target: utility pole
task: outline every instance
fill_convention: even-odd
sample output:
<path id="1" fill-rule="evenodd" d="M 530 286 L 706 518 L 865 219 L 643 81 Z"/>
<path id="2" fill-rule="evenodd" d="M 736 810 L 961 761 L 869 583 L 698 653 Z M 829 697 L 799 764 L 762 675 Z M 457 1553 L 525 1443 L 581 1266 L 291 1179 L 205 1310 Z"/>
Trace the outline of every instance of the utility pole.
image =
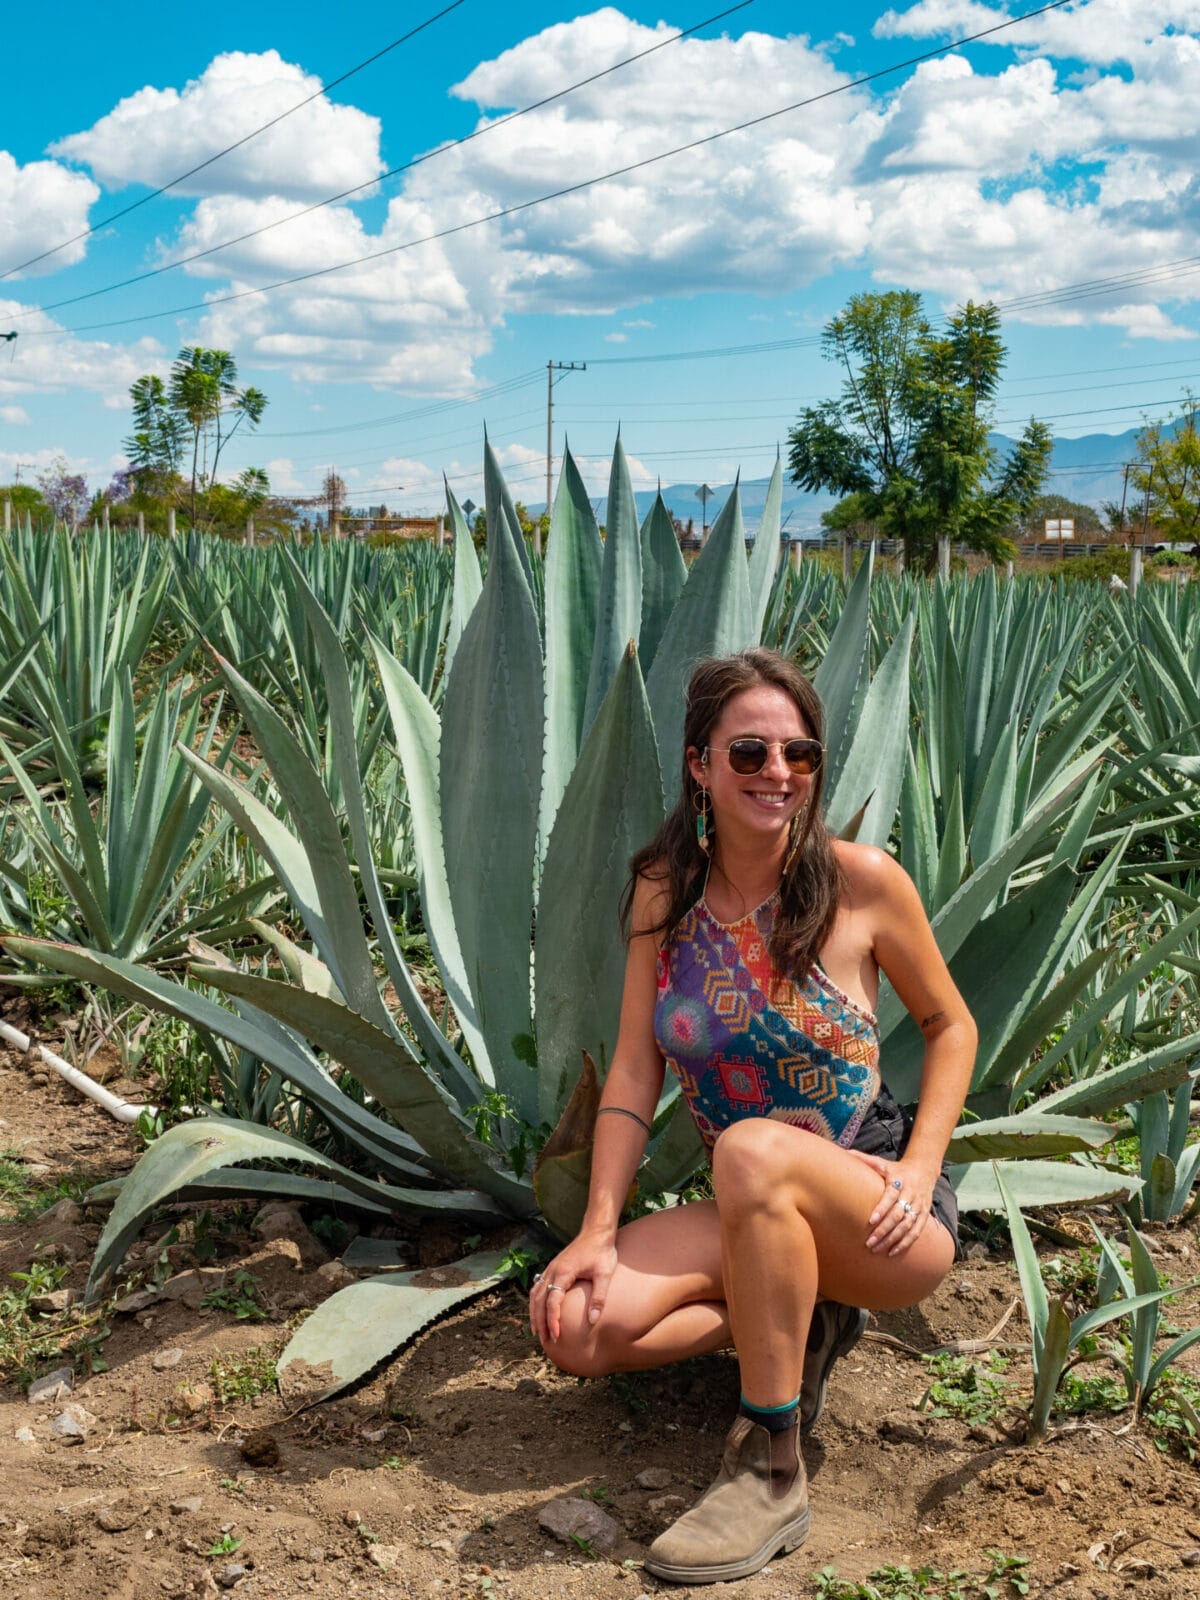
<path id="1" fill-rule="evenodd" d="M 548 385 L 547 390 L 546 480 L 545 512 L 549 517 L 552 501 L 552 473 L 553 451 L 552 445 L 553 389 L 555 382 L 562 380 L 554 377 L 555 370 L 564 375 L 574 371 L 586 371 L 586 363 L 548 361 L 547 366 Z M 536 554 L 540 556 L 542 552 L 542 547 L 540 526 L 534 526 L 534 549 Z"/>

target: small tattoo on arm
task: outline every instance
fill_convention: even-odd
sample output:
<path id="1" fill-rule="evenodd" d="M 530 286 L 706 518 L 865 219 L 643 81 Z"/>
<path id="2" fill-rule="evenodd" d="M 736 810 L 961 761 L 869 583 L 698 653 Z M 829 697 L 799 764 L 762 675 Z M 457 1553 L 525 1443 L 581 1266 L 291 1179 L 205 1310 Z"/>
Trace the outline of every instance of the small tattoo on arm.
<path id="1" fill-rule="evenodd" d="M 945 1013 L 943 1010 L 938 1010 L 923 1018 L 920 1023 L 920 1027 L 923 1031 L 944 1019 Z"/>

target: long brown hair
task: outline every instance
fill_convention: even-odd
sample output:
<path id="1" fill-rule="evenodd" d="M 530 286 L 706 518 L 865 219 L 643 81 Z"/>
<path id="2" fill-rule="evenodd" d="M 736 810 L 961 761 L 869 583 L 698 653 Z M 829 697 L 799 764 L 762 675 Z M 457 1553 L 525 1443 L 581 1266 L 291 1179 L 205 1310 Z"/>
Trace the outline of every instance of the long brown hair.
<path id="1" fill-rule="evenodd" d="M 703 892 L 708 859 L 698 845 L 695 820 L 701 786 L 693 778 L 687 758 L 688 748 L 704 751 L 729 699 L 759 685 L 780 689 L 792 699 L 814 738 L 824 744 L 824 712 L 812 683 L 785 656 L 764 647 L 752 647 L 729 657 L 706 659 L 695 669 L 687 689 L 680 797 L 652 840 L 632 858 L 629 878 L 621 902 L 622 919 L 628 934 L 634 889 L 640 876 L 663 886 L 667 892 L 666 911 L 656 927 L 636 930 L 669 937 Z M 809 802 L 793 823 L 794 832 L 780 886 L 780 904 L 769 946 L 773 966 L 784 977 L 796 978 L 807 974 L 831 931 L 845 881 L 821 810 L 825 771 L 823 762 L 814 776 Z"/>

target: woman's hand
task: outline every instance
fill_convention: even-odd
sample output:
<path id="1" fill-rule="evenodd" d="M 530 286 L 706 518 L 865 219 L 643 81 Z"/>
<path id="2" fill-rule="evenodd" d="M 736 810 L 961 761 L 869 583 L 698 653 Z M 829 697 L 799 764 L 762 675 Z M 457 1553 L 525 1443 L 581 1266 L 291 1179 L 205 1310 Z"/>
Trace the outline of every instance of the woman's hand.
<path id="1" fill-rule="evenodd" d="M 530 1295 L 530 1326 L 535 1336 L 543 1346 L 558 1339 L 561 1329 L 561 1311 L 566 1292 L 578 1282 L 590 1282 L 588 1301 L 588 1323 L 593 1327 L 601 1316 L 618 1258 L 613 1235 L 606 1232 L 602 1234 L 582 1233 L 553 1259 L 535 1279 Z"/>
<path id="2" fill-rule="evenodd" d="M 883 1194 L 869 1217 L 870 1230 L 866 1241 L 867 1247 L 876 1253 L 886 1252 L 893 1256 L 906 1252 L 920 1236 L 931 1213 L 933 1187 L 939 1174 L 909 1159 L 892 1160 L 859 1151 L 850 1151 L 880 1176 L 884 1183 Z"/>

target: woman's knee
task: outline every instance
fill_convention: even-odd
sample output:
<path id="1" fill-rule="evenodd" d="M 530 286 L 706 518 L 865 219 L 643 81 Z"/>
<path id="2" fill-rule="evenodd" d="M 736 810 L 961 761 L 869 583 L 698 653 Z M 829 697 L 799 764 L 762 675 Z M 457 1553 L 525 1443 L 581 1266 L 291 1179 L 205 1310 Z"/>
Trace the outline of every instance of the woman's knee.
<path id="1" fill-rule="evenodd" d="M 591 1378 L 608 1375 L 617 1369 L 607 1340 L 600 1330 L 589 1325 L 587 1318 L 587 1297 L 582 1289 L 574 1289 L 565 1296 L 558 1339 L 544 1339 L 542 1346 L 545 1355 L 563 1371 L 578 1377 Z"/>
<path id="2" fill-rule="evenodd" d="M 712 1159 L 714 1190 L 722 1215 L 728 1217 L 729 1207 L 744 1204 L 760 1207 L 765 1203 L 795 1203 L 796 1180 L 802 1168 L 806 1142 L 815 1137 L 801 1130 L 763 1118 L 750 1117 L 733 1123 L 720 1134 L 715 1143 Z"/>

